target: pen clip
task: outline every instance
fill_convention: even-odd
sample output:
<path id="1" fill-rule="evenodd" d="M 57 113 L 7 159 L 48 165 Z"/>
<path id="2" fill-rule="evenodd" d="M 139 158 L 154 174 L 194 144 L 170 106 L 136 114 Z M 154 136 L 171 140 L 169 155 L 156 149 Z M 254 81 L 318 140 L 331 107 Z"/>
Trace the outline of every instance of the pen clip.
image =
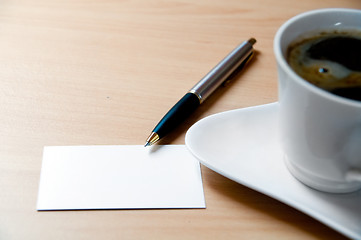
<path id="1" fill-rule="evenodd" d="M 253 57 L 254 56 L 254 52 L 252 51 L 240 65 L 230 74 L 222 84 L 223 87 L 227 86 L 235 76 L 237 76 Z"/>

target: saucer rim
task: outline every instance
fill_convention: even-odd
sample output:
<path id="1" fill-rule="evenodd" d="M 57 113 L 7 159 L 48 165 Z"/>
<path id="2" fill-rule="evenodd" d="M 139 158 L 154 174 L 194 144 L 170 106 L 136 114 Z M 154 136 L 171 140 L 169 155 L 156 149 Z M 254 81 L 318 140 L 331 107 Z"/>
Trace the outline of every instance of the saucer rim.
<path id="1" fill-rule="evenodd" d="M 301 211 L 306 214 L 328 226 L 333 229 L 349 237 L 359 239 L 357 238 L 361 238 L 361 234 L 343 226 L 338 222 L 324 215 L 322 212 L 316 211 L 310 207 L 299 202 L 287 196 L 282 196 L 278 193 L 275 193 L 270 190 L 265 189 L 257 185 L 238 178 L 224 171 L 218 167 L 210 163 L 205 159 L 197 153 L 191 145 L 190 140 L 194 131 L 199 125 L 209 121 L 214 118 L 227 114 L 235 114 L 236 112 L 261 111 L 270 110 L 274 111 L 278 111 L 278 102 L 274 102 L 266 104 L 239 109 L 235 109 L 214 114 L 206 117 L 200 120 L 193 125 L 187 132 L 185 138 L 185 143 L 187 148 L 198 161 L 205 166 L 215 172 L 221 175 L 247 187 L 254 190 L 273 198 L 294 208 Z M 321 194 L 329 195 L 328 194 L 335 195 L 332 193 L 328 193 L 319 191 L 311 188 L 298 181 L 292 174 L 288 172 L 289 176 L 290 174 L 294 180 L 303 186 L 309 191 Z"/>

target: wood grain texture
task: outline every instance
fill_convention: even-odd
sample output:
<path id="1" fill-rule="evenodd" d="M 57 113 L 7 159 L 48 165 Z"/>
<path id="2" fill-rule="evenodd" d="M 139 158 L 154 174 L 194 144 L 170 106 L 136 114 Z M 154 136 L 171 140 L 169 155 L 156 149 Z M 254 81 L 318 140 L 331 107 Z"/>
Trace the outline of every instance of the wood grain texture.
<path id="1" fill-rule="evenodd" d="M 157 122 L 174 103 L 232 49 L 242 41 L 252 37 L 258 39 L 256 58 L 244 72 L 232 83 L 215 94 L 189 119 L 178 129 L 164 140 L 162 144 L 184 144 L 185 131 L 196 121 L 211 114 L 232 109 L 273 102 L 277 100 L 277 75 L 273 50 L 273 38 L 279 26 L 290 17 L 308 10 L 327 7 L 361 8 L 360 0 L 326 0 L 322 1 L 256 0 L 249 1 L 233 0 L 184 0 L 172 1 L 150 0 L 97 1 L 93 0 L 16 1 L 4 0 L 0 8 L 0 132 L 0 239 L 223 239 L 343 239 L 342 235 L 300 212 L 277 201 L 229 180 L 202 166 L 207 210 L 144 210 L 36 212 L 36 205 L 43 145 L 93 145 L 143 144 L 147 136 Z"/>

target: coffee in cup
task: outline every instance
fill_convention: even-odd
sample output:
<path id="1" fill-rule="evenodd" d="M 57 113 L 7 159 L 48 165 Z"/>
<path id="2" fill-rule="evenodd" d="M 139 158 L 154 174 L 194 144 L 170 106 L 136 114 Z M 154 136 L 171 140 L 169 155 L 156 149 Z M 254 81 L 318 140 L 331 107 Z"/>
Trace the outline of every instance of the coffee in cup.
<path id="1" fill-rule="evenodd" d="M 352 31 L 323 31 L 313 34 L 304 34 L 309 37 L 303 37 L 290 44 L 287 50 L 287 62 L 298 75 L 312 84 L 323 89 L 339 96 L 355 100 L 361 101 L 361 31 L 354 30 Z"/>

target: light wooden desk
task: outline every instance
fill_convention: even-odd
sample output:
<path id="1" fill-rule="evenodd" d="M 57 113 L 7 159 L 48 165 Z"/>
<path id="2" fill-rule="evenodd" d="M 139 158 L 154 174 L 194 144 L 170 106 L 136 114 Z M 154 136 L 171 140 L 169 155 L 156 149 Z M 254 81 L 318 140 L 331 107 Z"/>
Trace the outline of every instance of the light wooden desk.
<path id="1" fill-rule="evenodd" d="M 306 0 L 300 1 L 278 0 L 252 1 L 232 0 L 124 1 L 35 0 L 31 1 L 8 1 L 1 2 L 0 14 L 0 239 L 232 239 L 342 239 L 343 236 L 308 216 L 273 199 L 231 181 L 202 166 L 207 210 L 132 210 L 36 212 L 36 205 L 43 145 L 93 145 L 144 144 L 145 139 L 162 115 L 192 86 L 232 49 L 243 40 L 254 36 L 258 41 L 255 47 L 258 51 L 257 57 L 245 72 L 229 87 L 222 89 L 204 104 L 195 115 L 165 140 L 162 144 L 184 144 L 185 131 L 196 121 L 211 114 L 232 109 L 273 102 L 277 100 L 277 75 L 272 46 L 276 30 L 287 19 L 303 11 L 326 7 L 340 7 L 361 8 L 360 0 Z"/>

